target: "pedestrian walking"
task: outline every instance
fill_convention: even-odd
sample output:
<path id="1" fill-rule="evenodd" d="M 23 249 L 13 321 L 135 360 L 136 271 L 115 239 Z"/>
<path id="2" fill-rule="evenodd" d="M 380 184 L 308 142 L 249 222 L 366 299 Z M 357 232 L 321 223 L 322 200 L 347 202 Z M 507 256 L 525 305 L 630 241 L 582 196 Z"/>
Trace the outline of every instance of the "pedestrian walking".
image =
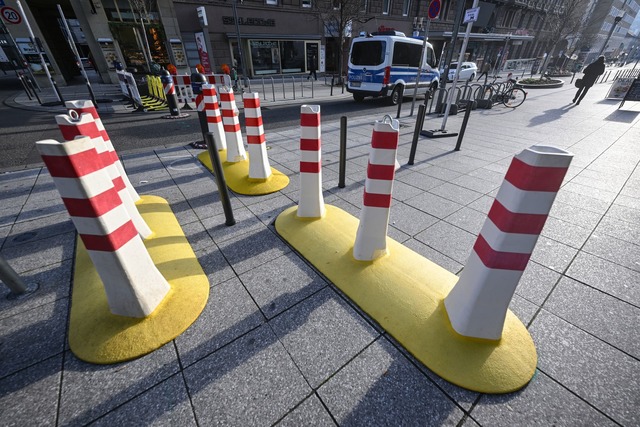
<path id="1" fill-rule="evenodd" d="M 486 61 L 483 65 L 481 71 L 481 73 L 478 78 L 477 81 L 479 81 L 482 77 L 484 75 L 486 80 L 488 77 L 488 72 L 490 71 L 491 67 L 491 65 L 489 61 Z"/>
<path id="2" fill-rule="evenodd" d="M 316 59 L 315 55 L 314 55 L 310 57 L 308 62 L 309 74 L 307 78 L 308 81 L 312 76 L 317 82 L 317 78 L 316 69 L 317 71 Z"/>
<path id="3" fill-rule="evenodd" d="M 576 81 L 576 86 L 578 89 L 572 101 L 578 106 L 588 91 L 594 84 L 598 77 L 604 73 L 605 69 L 605 56 L 601 56 L 583 70 L 584 76 Z"/>

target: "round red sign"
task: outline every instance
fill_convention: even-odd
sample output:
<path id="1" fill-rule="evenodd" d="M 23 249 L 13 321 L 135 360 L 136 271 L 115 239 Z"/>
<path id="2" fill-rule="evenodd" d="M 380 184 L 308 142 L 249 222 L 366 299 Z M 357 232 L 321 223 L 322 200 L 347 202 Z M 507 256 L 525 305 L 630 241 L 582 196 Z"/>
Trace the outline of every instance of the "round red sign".
<path id="1" fill-rule="evenodd" d="M 6 21 L 11 24 L 19 24 L 23 21 L 19 13 L 14 9 L 10 7 L 5 6 L 5 7 L 0 8 L 0 14 L 4 19 Z"/>
<path id="2" fill-rule="evenodd" d="M 428 18 L 430 19 L 434 19 L 438 17 L 441 7 L 441 1 L 439 0 L 431 0 L 428 7 Z"/>

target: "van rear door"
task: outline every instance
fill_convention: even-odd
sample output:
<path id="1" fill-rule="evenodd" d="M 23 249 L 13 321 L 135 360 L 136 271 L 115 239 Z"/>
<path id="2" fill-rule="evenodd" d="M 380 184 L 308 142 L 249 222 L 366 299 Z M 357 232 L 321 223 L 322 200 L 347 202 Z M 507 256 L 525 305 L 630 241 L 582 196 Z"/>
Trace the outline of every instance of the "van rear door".
<path id="1" fill-rule="evenodd" d="M 382 66 L 385 60 L 386 41 L 382 40 L 371 40 L 363 39 L 362 41 L 354 40 L 349 61 L 350 63 L 348 80 L 354 82 L 358 81 L 368 83 L 373 83 L 376 74 L 376 70 Z"/>

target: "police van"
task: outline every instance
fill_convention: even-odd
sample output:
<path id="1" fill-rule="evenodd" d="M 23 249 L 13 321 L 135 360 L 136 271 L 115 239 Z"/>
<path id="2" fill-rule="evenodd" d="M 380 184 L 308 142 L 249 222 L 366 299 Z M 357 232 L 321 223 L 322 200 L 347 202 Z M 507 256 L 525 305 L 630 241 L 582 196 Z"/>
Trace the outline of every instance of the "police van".
<path id="1" fill-rule="evenodd" d="M 439 82 L 440 74 L 436 66 L 436 58 L 432 45 L 426 42 L 425 51 L 421 57 L 423 39 L 407 37 L 402 32 L 394 31 L 384 31 L 370 34 L 362 34 L 352 40 L 349 57 L 347 91 L 351 93 L 356 101 L 360 101 L 369 96 L 375 97 L 388 96 L 391 104 L 396 105 L 403 93 L 407 96 L 412 95 L 416 86 L 418 67 L 422 66 L 420 81 L 418 85 L 418 93 L 423 94 L 436 89 Z"/>

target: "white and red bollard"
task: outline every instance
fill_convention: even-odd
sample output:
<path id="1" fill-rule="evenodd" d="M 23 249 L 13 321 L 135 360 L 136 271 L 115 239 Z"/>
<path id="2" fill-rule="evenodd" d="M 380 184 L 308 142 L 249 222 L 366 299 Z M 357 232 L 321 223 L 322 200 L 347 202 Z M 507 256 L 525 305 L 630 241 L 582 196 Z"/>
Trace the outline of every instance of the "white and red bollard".
<path id="1" fill-rule="evenodd" d="M 271 170 L 266 149 L 265 138 L 261 112 L 259 93 L 244 93 L 243 98 L 247 139 L 249 156 L 249 178 L 263 180 L 271 177 Z"/>
<path id="2" fill-rule="evenodd" d="M 320 109 L 320 105 L 301 105 L 301 127 L 300 148 L 301 152 L 300 171 L 300 198 L 297 211 L 297 217 L 318 218 L 324 216 L 325 212 L 325 208 L 322 191 L 321 139 L 321 130 Z"/>
<path id="3" fill-rule="evenodd" d="M 96 109 L 92 102 L 87 100 L 75 100 L 65 102 L 65 107 L 70 111 L 74 111 L 79 117 L 84 113 L 89 113 L 95 119 L 98 129 L 101 133 L 102 137 L 114 159 L 114 163 L 118 169 L 121 176 L 131 197 L 134 202 L 141 198 L 131 183 L 112 143 Z"/>
<path id="4" fill-rule="evenodd" d="M 224 87 L 220 87 L 220 93 L 221 109 L 227 145 L 227 162 L 233 163 L 243 161 L 247 159 L 246 152 L 244 148 L 239 120 L 239 112 L 236 105 L 233 91 Z"/>
<path id="5" fill-rule="evenodd" d="M 121 200 L 111 178 L 105 168 L 101 158 L 90 138 L 86 137 L 62 143 L 52 140 L 38 141 L 36 145 L 49 171 L 75 226 L 104 285 L 110 311 L 117 315 L 141 318 L 151 314 L 170 290 L 170 286 L 155 266 Z"/>
<path id="6" fill-rule="evenodd" d="M 127 189 L 124 181 L 115 163 L 113 153 L 109 149 L 103 139 L 102 132 L 98 129 L 96 121 L 89 113 L 85 113 L 76 119 L 70 116 L 64 115 L 57 115 L 56 120 L 63 137 L 67 142 L 81 136 L 90 137 L 101 160 L 116 190 L 136 228 L 142 238 L 146 238 L 150 236 L 152 232 L 138 211 L 132 198 Z"/>
<path id="7" fill-rule="evenodd" d="M 494 340 L 501 339 L 506 313 L 514 292 L 528 262 L 571 161 L 574 156 L 563 150 L 548 146 L 532 146 L 514 157 L 458 282 L 443 301 L 454 330 L 464 336 Z"/>
<path id="8" fill-rule="evenodd" d="M 375 122 L 373 131 L 364 192 L 363 205 L 353 251 L 353 255 L 356 260 L 371 261 L 381 257 L 387 254 L 387 234 L 389 217 L 392 198 L 392 190 L 395 173 L 396 156 L 399 137 L 399 122 L 389 116 L 385 116 L 384 120 Z"/>
<path id="9" fill-rule="evenodd" d="M 215 146 L 218 151 L 225 150 L 227 149 L 226 139 L 216 91 L 214 84 L 202 84 L 202 93 L 203 111 L 205 112 L 207 123 L 207 128 L 214 136 Z"/>

